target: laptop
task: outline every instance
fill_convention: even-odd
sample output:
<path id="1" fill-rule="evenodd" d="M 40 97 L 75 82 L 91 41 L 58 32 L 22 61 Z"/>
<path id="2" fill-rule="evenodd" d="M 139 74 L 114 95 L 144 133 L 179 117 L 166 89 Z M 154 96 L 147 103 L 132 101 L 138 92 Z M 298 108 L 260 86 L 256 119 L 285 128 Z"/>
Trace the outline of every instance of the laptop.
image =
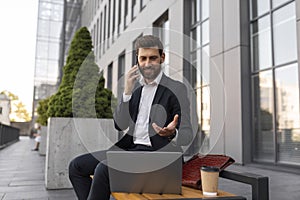
<path id="1" fill-rule="evenodd" d="M 167 194 L 181 194 L 182 172 L 182 153 L 178 152 L 165 152 L 133 151 L 107 151 L 107 160 L 110 184 L 110 188 L 112 192 L 142 193 Z"/>

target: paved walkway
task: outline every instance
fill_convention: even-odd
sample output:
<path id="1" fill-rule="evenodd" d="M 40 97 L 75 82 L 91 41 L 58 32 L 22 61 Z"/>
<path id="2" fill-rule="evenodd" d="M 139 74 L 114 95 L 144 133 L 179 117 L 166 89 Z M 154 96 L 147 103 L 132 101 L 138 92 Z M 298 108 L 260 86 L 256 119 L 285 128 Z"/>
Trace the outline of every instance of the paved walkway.
<path id="1" fill-rule="evenodd" d="M 40 156 L 38 152 L 32 152 L 31 150 L 34 146 L 34 140 L 30 139 L 27 137 L 20 137 L 20 141 L 0 150 L 0 200 L 18 200 L 22 199 L 41 200 L 72 200 L 76 199 L 75 194 L 73 190 L 45 190 L 44 180 L 45 156 Z M 270 200 L 300 200 L 300 175 L 289 173 L 279 172 L 272 170 L 261 169 L 253 166 L 238 166 L 234 165 L 227 168 L 233 171 L 254 173 L 264 175 L 269 177 L 270 195 Z M 251 199 L 251 187 L 248 185 L 224 179 L 220 179 L 219 187 L 223 190 L 247 197 L 247 199 Z"/>
<path id="2" fill-rule="evenodd" d="M 34 146 L 35 142 L 33 139 L 29 139 L 29 137 L 20 137 L 20 141 L 13 144 L 1 150 L 0 151 L 0 200 L 19 200 L 23 199 L 44 200 L 72 200 L 76 199 L 75 194 L 72 190 L 46 190 L 44 180 L 45 156 L 40 156 L 38 152 L 32 151 L 31 150 Z"/>

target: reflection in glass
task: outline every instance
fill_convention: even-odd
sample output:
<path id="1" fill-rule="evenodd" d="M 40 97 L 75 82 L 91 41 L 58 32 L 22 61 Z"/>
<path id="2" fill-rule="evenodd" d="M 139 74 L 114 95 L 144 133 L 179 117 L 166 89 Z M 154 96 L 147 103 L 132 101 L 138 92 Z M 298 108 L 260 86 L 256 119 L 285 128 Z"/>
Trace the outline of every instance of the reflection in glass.
<path id="1" fill-rule="evenodd" d="M 270 20 L 269 15 L 258 20 L 252 24 L 252 55 L 254 71 L 261 69 L 265 69 L 266 68 L 271 67 L 272 63 L 271 39 L 270 24 Z"/>
<path id="2" fill-rule="evenodd" d="M 39 18 L 42 19 L 46 20 L 50 20 L 51 14 L 51 10 L 52 4 L 48 2 L 40 2 L 39 5 Z"/>
<path id="3" fill-rule="evenodd" d="M 210 82 L 210 76 L 209 61 L 210 61 L 209 58 L 209 46 L 205 46 L 202 50 L 202 67 L 203 65 L 202 70 L 202 85 L 204 86 L 209 84 Z"/>
<path id="4" fill-rule="evenodd" d="M 62 20 L 63 14 L 63 5 L 57 4 L 53 4 L 52 7 L 51 16 L 51 20 L 58 21 Z"/>
<path id="5" fill-rule="evenodd" d="M 202 45 L 204 45 L 208 43 L 209 41 L 209 21 L 205 21 L 202 25 Z"/>
<path id="6" fill-rule="evenodd" d="M 207 86 L 202 88 L 202 118 L 201 116 L 202 122 L 202 132 L 203 130 L 206 135 L 209 135 L 210 131 L 210 87 Z"/>
<path id="7" fill-rule="evenodd" d="M 49 25 L 48 21 L 44 20 L 41 20 L 41 18 L 38 22 L 38 27 L 39 27 L 37 31 L 37 36 L 41 37 L 44 36 L 42 37 L 48 38 L 49 34 Z"/>
<path id="8" fill-rule="evenodd" d="M 275 70 L 276 90 L 276 104 L 277 114 L 276 119 L 278 128 L 277 132 L 277 136 L 279 157 L 279 161 L 286 162 L 295 162 L 300 163 L 300 128 L 299 105 L 299 94 L 298 65 L 294 64 L 289 66 L 280 68 Z"/>
<path id="9" fill-rule="evenodd" d="M 201 143 L 201 152 L 207 152 L 209 149 L 210 118 L 210 96 L 209 73 L 210 69 L 209 68 L 209 0 L 191 0 L 190 3 L 191 12 L 189 13 L 190 17 L 191 24 L 190 29 L 190 60 L 191 66 L 189 72 L 189 81 L 192 87 L 195 89 L 197 101 L 197 113 L 199 122 L 199 133 L 201 142 L 193 144 L 193 143 L 191 147 L 195 149 L 199 149 L 199 144 Z"/>
<path id="10" fill-rule="evenodd" d="M 202 10 L 201 14 L 202 12 L 202 20 L 204 20 L 208 18 L 209 16 L 209 0 L 202 0 L 202 7 L 201 12 Z"/>
<path id="11" fill-rule="evenodd" d="M 37 43 L 36 50 L 36 57 L 38 58 L 42 58 L 46 59 L 48 55 L 48 44 L 47 42 L 43 42 L 41 41 Z"/>
<path id="12" fill-rule="evenodd" d="M 57 43 L 49 43 L 49 50 L 48 55 L 49 59 L 51 59 L 58 60 L 59 58 L 59 53 L 58 48 L 59 50 L 59 44 Z"/>
<path id="13" fill-rule="evenodd" d="M 200 19 L 200 0 L 192 0 L 191 7 L 191 24 L 193 24 L 199 21 Z"/>
<path id="14" fill-rule="evenodd" d="M 280 5 L 281 5 L 286 2 L 290 0 L 272 0 L 272 7 L 275 8 Z"/>
<path id="15" fill-rule="evenodd" d="M 195 82 L 192 83 L 192 86 L 195 88 L 197 88 L 201 86 L 201 78 L 202 74 L 201 67 L 201 58 L 200 49 L 197 50 L 191 53 L 191 63 L 193 67 L 193 69 L 195 69 L 196 74 L 193 75 L 196 75 L 196 79 Z"/>
<path id="16" fill-rule="evenodd" d="M 295 3 L 292 3 L 274 12 L 273 18 L 274 38 L 274 53 L 275 65 L 277 65 L 296 60 L 297 58 L 297 47 L 296 28 L 295 5 Z"/>
<path id="17" fill-rule="evenodd" d="M 191 50 L 194 50 L 200 47 L 201 31 L 200 26 L 199 26 L 195 27 L 195 28 L 191 30 L 190 35 L 191 33 L 191 43 L 190 41 Z"/>
<path id="18" fill-rule="evenodd" d="M 169 31 L 170 27 L 170 23 L 168 17 L 168 15 L 167 15 L 160 20 L 155 22 L 155 27 L 158 27 L 154 29 L 154 31 L 155 35 L 159 37 L 164 47 L 165 56 L 166 58 L 163 65 L 164 74 L 169 75 L 170 70 L 169 67 L 169 63 L 170 54 L 169 50 L 170 42 L 170 33 Z"/>
<path id="19" fill-rule="evenodd" d="M 254 160 L 274 161 L 274 152 L 273 118 L 273 85 L 272 72 L 270 71 L 260 72 L 257 76 L 253 76 L 253 87 L 254 105 L 254 120 L 253 118 L 254 126 L 254 144 L 256 145 L 253 150 L 254 156 Z"/>
<path id="20" fill-rule="evenodd" d="M 270 6 L 270 1 L 268 0 L 252 0 L 252 18 L 254 18 L 263 14 L 267 12 L 268 10 L 269 12 Z"/>

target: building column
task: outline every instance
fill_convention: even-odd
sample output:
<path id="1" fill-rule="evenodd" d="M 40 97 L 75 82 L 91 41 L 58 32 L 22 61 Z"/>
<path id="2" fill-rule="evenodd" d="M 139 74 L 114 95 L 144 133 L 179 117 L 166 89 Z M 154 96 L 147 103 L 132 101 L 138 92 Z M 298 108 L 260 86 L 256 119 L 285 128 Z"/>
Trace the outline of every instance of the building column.
<path id="1" fill-rule="evenodd" d="M 251 131 L 249 128 L 251 123 L 251 119 L 250 84 L 250 78 L 249 27 L 249 10 L 248 1 L 242 0 L 233 0 L 229 1 L 221 0 L 214 0 L 210 2 L 210 54 L 211 58 L 210 62 L 211 98 L 211 127 L 210 148 L 212 148 L 212 153 L 219 153 L 228 155 L 234 158 L 237 163 L 244 163 L 243 158 L 249 155 L 242 155 L 245 150 L 243 144 L 246 148 L 250 148 L 251 140 Z M 247 144 L 243 143 L 243 139 L 247 140 Z"/>

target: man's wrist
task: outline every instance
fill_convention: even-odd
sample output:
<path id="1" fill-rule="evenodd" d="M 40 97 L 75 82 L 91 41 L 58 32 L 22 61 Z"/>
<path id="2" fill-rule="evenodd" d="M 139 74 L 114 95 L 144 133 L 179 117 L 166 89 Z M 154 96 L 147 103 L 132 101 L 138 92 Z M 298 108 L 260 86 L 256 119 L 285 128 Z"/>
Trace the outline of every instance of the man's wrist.
<path id="1" fill-rule="evenodd" d="M 177 133 L 177 131 L 175 129 L 174 133 L 169 136 L 168 137 L 169 142 L 170 141 L 175 138 L 175 137 Z"/>

